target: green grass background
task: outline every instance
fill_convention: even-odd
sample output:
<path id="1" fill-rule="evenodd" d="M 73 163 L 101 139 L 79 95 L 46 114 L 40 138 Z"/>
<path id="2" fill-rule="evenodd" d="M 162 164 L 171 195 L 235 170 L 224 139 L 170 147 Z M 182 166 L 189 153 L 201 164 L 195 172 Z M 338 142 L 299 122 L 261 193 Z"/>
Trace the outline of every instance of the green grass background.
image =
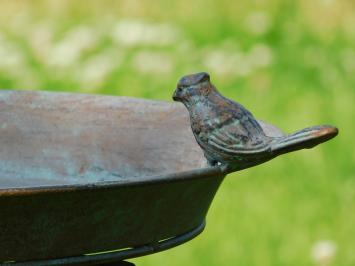
<path id="1" fill-rule="evenodd" d="M 285 1 L 281 0 L 235 1 L 188 0 L 166 1 L 36 1 L 0 0 L 0 89 L 53 90 L 130 96 L 170 101 L 177 81 L 184 74 L 208 70 L 213 82 L 223 94 L 245 105 L 259 118 L 275 124 L 287 132 L 317 124 L 330 124 L 338 126 L 341 132 L 337 138 L 316 148 L 286 155 L 265 164 L 228 176 L 217 194 L 207 217 L 207 226 L 203 234 L 196 239 L 180 247 L 158 254 L 133 260 L 139 266 L 177 265 L 355 265 L 355 154 L 354 150 L 355 108 L 355 2 L 350 0 Z M 317 264 L 311 256 L 313 246 L 323 240 L 331 241 L 337 250 L 332 261 Z"/>

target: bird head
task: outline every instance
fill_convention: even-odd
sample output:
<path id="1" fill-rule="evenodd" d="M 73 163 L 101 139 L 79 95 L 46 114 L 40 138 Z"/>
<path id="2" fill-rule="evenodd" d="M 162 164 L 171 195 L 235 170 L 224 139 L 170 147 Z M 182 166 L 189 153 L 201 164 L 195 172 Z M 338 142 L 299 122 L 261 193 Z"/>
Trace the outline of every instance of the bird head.
<path id="1" fill-rule="evenodd" d="M 179 101 L 183 103 L 187 103 L 192 98 L 196 96 L 197 97 L 206 96 L 209 94 L 213 87 L 211 83 L 210 82 L 210 77 L 208 73 L 202 72 L 200 73 L 193 74 L 187 75 L 185 76 L 180 79 L 177 85 L 177 87 L 173 95 L 173 100 L 175 101 Z"/>

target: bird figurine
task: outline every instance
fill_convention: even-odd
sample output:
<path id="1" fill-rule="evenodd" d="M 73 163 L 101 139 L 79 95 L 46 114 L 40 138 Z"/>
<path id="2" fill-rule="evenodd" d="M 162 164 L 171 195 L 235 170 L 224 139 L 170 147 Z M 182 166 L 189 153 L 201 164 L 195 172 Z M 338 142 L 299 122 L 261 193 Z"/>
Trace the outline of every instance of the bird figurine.
<path id="1" fill-rule="evenodd" d="M 218 92 L 215 86 L 211 83 L 209 74 L 203 72 L 184 76 L 181 78 L 173 95 L 173 100 L 183 103 L 189 112 L 191 127 L 196 140 L 199 145 L 202 149 L 210 167 L 219 165 L 224 172 L 231 172 L 247 168 L 270 160 L 279 155 L 305 148 L 311 148 L 334 137 L 339 133 L 336 127 L 325 125 L 309 127 L 288 135 L 282 134 L 276 127 L 256 120 L 252 114 L 244 107 L 238 103 L 226 98 Z"/>

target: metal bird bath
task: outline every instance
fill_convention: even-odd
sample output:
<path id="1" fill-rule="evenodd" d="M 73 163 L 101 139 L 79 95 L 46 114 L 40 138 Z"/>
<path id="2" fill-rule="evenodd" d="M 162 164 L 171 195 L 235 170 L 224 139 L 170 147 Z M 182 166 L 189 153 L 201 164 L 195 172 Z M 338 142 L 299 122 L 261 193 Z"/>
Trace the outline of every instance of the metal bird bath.
<path id="1" fill-rule="evenodd" d="M 49 265 L 95 265 L 120 261 L 165 250 L 190 240 L 204 229 L 204 220 L 212 200 L 226 173 L 218 167 L 207 167 L 206 161 L 191 132 L 187 110 L 179 104 L 120 97 L 40 92 L 0 91 L 0 265 L 24 265 L 28 266 Z M 270 135 L 283 135 L 279 130 L 262 122 L 263 130 Z"/>
<path id="2" fill-rule="evenodd" d="M 0 265 L 96 265 L 100 263 L 119 261 L 168 249 L 191 239 L 203 230 L 205 217 L 211 202 L 224 176 L 218 168 L 207 168 L 203 154 L 193 138 L 185 109 L 179 104 L 120 97 L 57 93 L 18 91 L 0 91 Z M 108 252 L 99 254 L 91 253 Z"/>

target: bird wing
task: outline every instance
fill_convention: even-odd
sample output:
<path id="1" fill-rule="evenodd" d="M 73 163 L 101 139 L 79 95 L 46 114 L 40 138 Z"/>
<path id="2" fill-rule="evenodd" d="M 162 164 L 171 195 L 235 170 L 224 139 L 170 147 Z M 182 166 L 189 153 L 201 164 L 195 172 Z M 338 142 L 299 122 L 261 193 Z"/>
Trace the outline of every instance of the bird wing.
<path id="1" fill-rule="evenodd" d="M 233 119 L 222 124 L 218 127 L 212 130 L 208 135 L 207 142 L 208 146 L 216 152 L 226 153 L 230 155 L 247 155 L 263 153 L 269 151 L 270 147 L 269 143 L 271 139 L 264 135 L 262 130 L 259 124 L 253 117 L 248 115 L 244 115 L 241 119 Z"/>

